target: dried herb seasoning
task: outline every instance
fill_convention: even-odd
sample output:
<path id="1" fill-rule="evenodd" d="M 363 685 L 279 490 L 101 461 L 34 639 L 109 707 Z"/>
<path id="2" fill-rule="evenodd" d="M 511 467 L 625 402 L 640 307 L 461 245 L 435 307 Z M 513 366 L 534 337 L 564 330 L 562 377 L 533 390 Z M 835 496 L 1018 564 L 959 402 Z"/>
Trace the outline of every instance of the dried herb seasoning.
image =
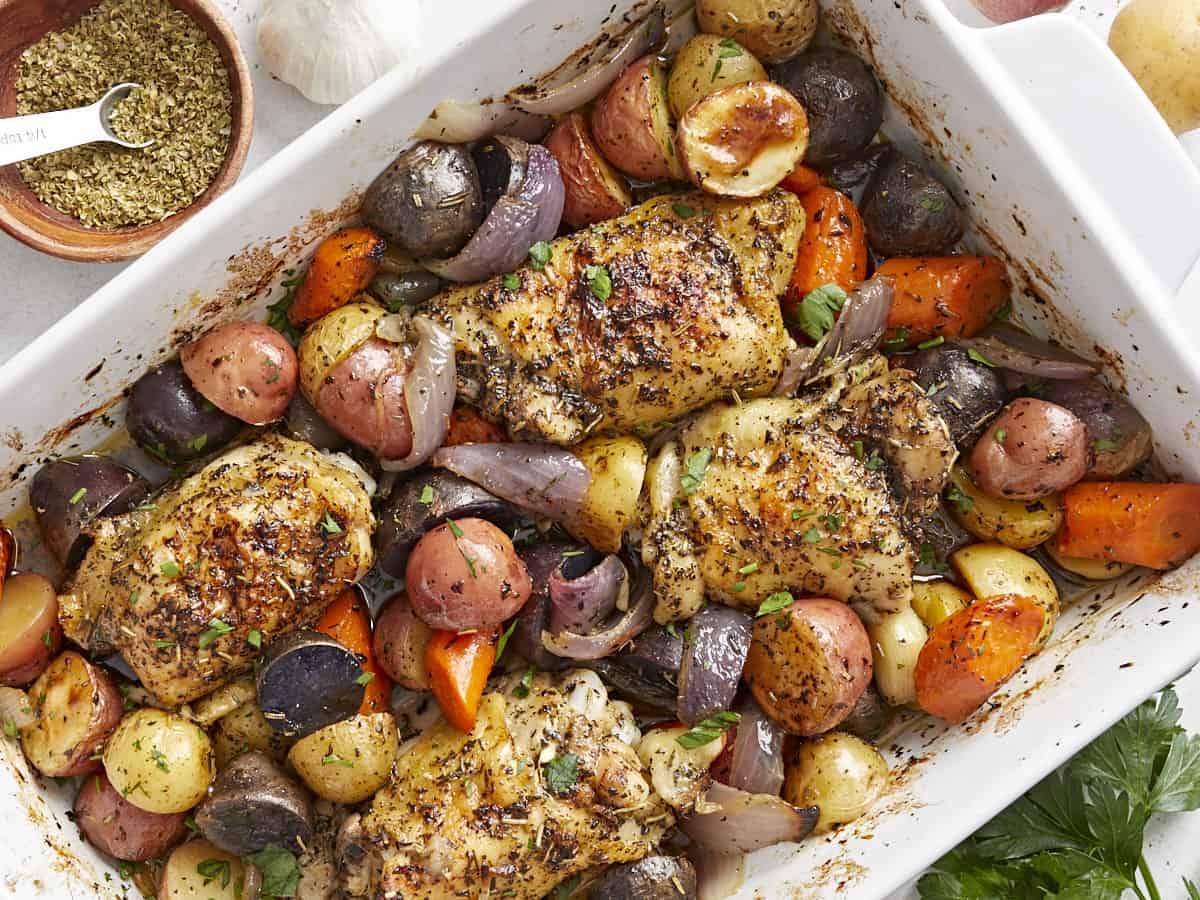
<path id="1" fill-rule="evenodd" d="M 130 151 L 107 143 L 89 144 L 19 163 L 20 175 L 40 200 L 92 227 L 107 228 L 154 223 L 170 216 L 193 202 L 212 182 L 226 158 L 231 130 L 231 94 L 228 75 L 217 48 L 196 22 L 164 0 L 105 0 L 71 27 L 49 34 L 22 52 L 17 86 L 17 113 L 23 115 L 77 107 L 96 102 L 111 86 L 128 81 L 143 85 L 115 107 L 110 120 L 116 132 L 130 142 L 156 141 L 152 147 Z"/>

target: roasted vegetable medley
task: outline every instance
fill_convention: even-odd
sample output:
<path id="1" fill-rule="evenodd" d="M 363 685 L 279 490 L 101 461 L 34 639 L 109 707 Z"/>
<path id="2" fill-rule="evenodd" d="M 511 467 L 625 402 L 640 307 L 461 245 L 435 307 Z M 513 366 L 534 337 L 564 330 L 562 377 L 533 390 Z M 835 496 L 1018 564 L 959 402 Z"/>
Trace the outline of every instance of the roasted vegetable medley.
<path id="1" fill-rule="evenodd" d="M 1062 587 L 1178 565 L 1200 548 L 1200 485 L 1169 483 L 1153 461 L 1151 426 L 1100 378 L 1100 366 L 1023 330 L 1005 264 L 964 247 L 966 212 L 927 162 L 880 136 L 884 96 L 869 65 L 843 49 L 813 46 L 815 3 L 699 0 L 694 17 L 665 25 L 659 9 L 611 35 L 583 68 L 478 109 L 446 104 L 368 189 L 357 219 L 322 240 L 263 322 L 231 320 L 199 336 L 136 381 L 123 408 L 132 450 L 51 461 L 33 479 L 29 500 L 56 570 L 15 572 L 16 540 L 0 528 L 0 720 L 40 775 L 78 780 L 74 820 L 88 840 L 157 897 L 717 897 L 749 851 L 846 826 L 889 790 L 889 763 L 873 744 L 905 706 L 956 724 L 966 720 L 1053 635 Z"/>

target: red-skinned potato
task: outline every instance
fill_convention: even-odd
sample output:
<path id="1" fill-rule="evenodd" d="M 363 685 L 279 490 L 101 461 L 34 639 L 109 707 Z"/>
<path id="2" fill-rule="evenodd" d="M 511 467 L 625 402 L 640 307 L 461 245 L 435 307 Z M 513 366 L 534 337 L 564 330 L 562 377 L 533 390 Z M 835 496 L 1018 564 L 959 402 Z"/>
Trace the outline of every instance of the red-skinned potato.
<path id="1" fill-rule="evenodd" d="M 398 459 L 407 456 L 412 447 L 413 432 L 404 392 L 406 369 L 400 346 L 378 338 L 371 338 L 354 350 L 328 374 L 317 398 L 316 407 L 320 415 L 342 435 L 385 459 Z"/>
<path id="2" fill-rule="evenodd" d="M 411 552 L 406 565 L 405 582 L 414 613 L 432 628 L 458 632 L 494 626 L 515 615 L 532 594 L 532 584 L 526 568 L 506 534 L 490 522 L 475 517 L 446 522 L 423 536 Z"/>
<path id="3" fill-rule="evenodd" d="M 759 196 L 781 183 L 802 159 L 807 148 L 809 133 L 806 114 L 802 106 L 787 90 L 771 82 L 757 81 L 733 85 L 714 92 L 693 104 L 679 122 L 676 137 L 677 154 L 689 179 L 704 190 L 722 196 L 751 197 Z"/>
<path id="4" fill-rule="evenodd" d="M 975 484 L 991 497 L 1015 500 L 1034 500 L 1062 491 L 1083 478 L 1089 463 L 1088 431 L 1083 422 L 1070 410 L 1040 399 L 1027 397 L 1014 400 L 994 419 L 972 450 L 968 469 Z"/>
<path id="5" fill-rule="evenodd" d="M 594 106 L 591 118 L 592 133 L 596 143 L 607 160 L 627 175 L 647 181 L 680 180 L 685 176 L 676 154 L 667 91 L 667 74 L 655 56 L 649 55 L 636 61 L 626 68 Z"/>
<path id="6" fill-rule="evenodd" d="M 429 674 L 424 661 L 427 646 L 433 633 L 431 628 L 415 614 L 406 594 L 398 593 L 391 598 L 380 612 L 376 620 L 373 638 L 373 648 L 377 661 L 391 679 L 407 689 L 420 691 L 431 690 Z"/>
<path id="7" fill-rule="evenodd" d="M 0 684 L 10 686 L 25 686 L 42 674 L 61 646 L 61 630 L 57 618 L 58 607 L 57 596 L 53 586 L 46 578 L 35 574 L 21 574 L 0 583 Z"/>
<path id="8" fill-rule="evenodd" d="M 843 602 L 825 598 L 802 598 L 779 612 L 757 617 L 743 674 L 761 708 L 788 731 L 806 737 L 829 731 L 847 718 L 872 680 L 873 668 L 870 640 L 858 616 Z"/>
<path id="9" fill-rule="evenodd" d="M 101 766 L 96 754 L 119 723 L 123 710 L 122 696 L 113 680 L 102 670 L 74 651 L 65 651 L 56 658 L 28 691 L 36 718 L 34 724 L 22 731 L 21 740 L 25 754 L 39 772 L 50 777 L 65 777 L 90 773 Z"/>
<path id="10" fill-rule="evenodd" d="M 145 811 L 130 803 L 113 787 L 103 772 L 84 778 L 74 804 L 75 821 L 89 842 L 108 855 L 120 860 L 141 861 L 161 856 L 182 839 L 186 832 L 187 813 L 161 814 Z"/>
<path id="11" fill-rule="evenodd" d="M 184 371 L 198 392 L 220 410 L 252 425 L 264 425 L 282 418 L 296 389 L 298 380 L 298 363 L 295 351 L 279 332 L 263 323 L 239 321 L 214 329 L 181 349 L 180 358 Z"/>
<path id="12" fill-rule="evenodd" d="M 573 112 L 560 121 L 543 143 L 557 161 L 566 193 L 562 220 L 571 227 L 581 227 L 596 223 L 621 215 L 633 202 L 628 183 L 603 157 L 591 137 L 585 117 L 580 112 Z"/>

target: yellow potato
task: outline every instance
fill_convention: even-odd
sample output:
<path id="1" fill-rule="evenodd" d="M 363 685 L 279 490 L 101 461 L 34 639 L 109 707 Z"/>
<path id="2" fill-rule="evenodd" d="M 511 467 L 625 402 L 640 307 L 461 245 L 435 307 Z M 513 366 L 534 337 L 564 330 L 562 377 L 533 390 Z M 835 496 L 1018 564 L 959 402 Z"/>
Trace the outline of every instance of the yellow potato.
<path id="1" fill-rule="evenodd" d="M 1114 19 L 1109 38 L 1109 45 L 1144 90 L 1173 131 L 1181 133 L 1200 127 L 1200 0 L 1132 0 Z"/>
<path id="2" fill-rule="evenodd" d="M 1061 494 L 1054 494 L 1038 500 L 1026 501 L 999 499 L 984 494 L 974 483 L 961 465 L 956 465 L 951 472 L 951 488 L 967 499 L 952 499 L 959 495 L 951 494 L 952 501 L 949 505 L 957 521 L 969 532 L 982 540 L 999 542 L 1019 550 L 1028 549 L 1044 543 L 1058 531 L 1064 516 Z"/>
<path id="3" fill-rule="evenodd" d="M 177 813 L 186 811 L 203 799 L 215 773 L 214 755 L 210 738 L 199 726 L 178 715 L 155 709 L 140 709 L 126 715 L 108 741 L 103 757 L 105 771 L 112 784 L 128 802 L 146 811 L 158 813 Z"/>
<path id="4" fill-rule="evenodd" d="M 674 60 L 668 82 L 668 95 L 673 114 L 677 120 L 699 99 L 725 86 L 750 81 L 768 80 L 769 76 L 762 64 L 747 50 L 731 38 L 699 33 L 691 38 L 679 51 Z"/>
<path id="5" fill-rule="evenodd" d="M 920 652 L 928 636 L 925 624 L 911 607 L 894 613 L 882 615 L 877 623 L 865 623 L 871 641 L 875 684 L 880 694 L 890 706 L 911 705 L 916 700 L 915 669 Z"/>
<path id="6" fill-rule="evenodd" d="M 295 740 L 273 730 L 256 702 L 246 704 L 220 718 L 214 727 L 212 738 L 218 769 L 224 769 L 237 755 L 252 750 L 262 751 L 281 764 L 287 757 L 288 752 Z"/>
<path id="7" fill-rule="evenodd" d="M 696 15 L 700 30 L 706 33 L 735 38 L 765 63 L 778 63 L 793 57 L 808 47 L 814 37 L 817 25 L 818 0 L 696 0 Z"/>
<path id="8" fill-rule="evenodd" d="M 1052 632 L 1059 613 L 1059 594 L 1051 577 L 1037 561 L 1025 554 L 1001 544 L 986 543 L 966 546 L 950 556 L 951 563 L 978 600 L 1009 594 L 1026 596 L 1038 603 L 1044 611 L 1044 622 L 1031 652 L 1035 653 L 1044 647 Z"/>
<path id="9" fill-rule="evenodd" d="M 570 529 L 574 536 L 607 553 L 616 553 L 620 548 L 624 531 L 634 522 L 638 500 L 647 468 L 647 452 L 641 441 L 634 437 L 593 438 L 573 450 L 592 474 L 592 481 L 585 496 L 580 516 Z"/>
<path id="10" fill-rule="evenodd" d="M 1067 572 L 1092 581 L 1107 581 L 1121 576 L 1133 570 L 1135 565 L 1113 561 L 1065 556 L 1057 548 L 1055 541 L 1048 541 L 1044 546 L 1045 551 L 1058 566 Z"/>
<path id="11" fill-rule="evenodd" d="M 320 390 L 330 371 L 367 340 L 374 336 L 377 321 L 387 315 L 387 310 L 372 303 L 356 301 L 343 306 L 324 316 L 308 327 L 298 347 L 301 392 L 315 408 Z"/>
<path id="12" fill-rule="evenodd" d="M 914 582 L 912 604 L 913 608 L 928 629 L 932 629 L 939 623 L 972 603 L 974 599 L 972 595 L 950 582 L 942 580 L 926 582 Z"/>
<path id="13" fill-rule="evenodd" d="M 370 797 L 388 782 L 399 745 L 399 734 L 392 713 L 376 713 L 368 715 L 357 715 L 319 730 L 299 740 L 288 753 L 288 760 L 306 785 L 319 796 L 333 802 L 347 804 L 358 803 Z"/>
<path id="14" fill-rule="evenodd" d="M 782 794 L 784 800 L 798 807 L 818 806 L 821 812 L 813 832 L 822 833 L 859 818 L 873 805 L 886 788 L 889 777 L 889 767 L 879 752 L 867 742 L 853 735 L 840 732 L 832 732 L 803 743 L 786 766 L 786 776 Z"/>
<path id="15" fill-rule="evenodd" d="M 207 840 L 197 839 L 180 845 L 172 852 L 165 865 L 157 900 L 242 900 L 245 893 L 246 871 L 243 862 L 237 856 L 221 850 Z"/>

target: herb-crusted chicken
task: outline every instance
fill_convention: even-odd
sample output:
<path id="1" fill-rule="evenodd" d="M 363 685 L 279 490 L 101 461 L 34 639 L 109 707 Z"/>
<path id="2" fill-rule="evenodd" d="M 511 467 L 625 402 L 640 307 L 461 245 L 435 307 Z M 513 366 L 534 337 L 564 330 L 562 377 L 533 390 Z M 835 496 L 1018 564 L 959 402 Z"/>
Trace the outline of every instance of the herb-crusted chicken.
<path id="1" fill-rule="evenodd" d="M 648 428 L 735 393 L 743 398 L 767 394 L 778 380 L 785 355 L 794 345 L 783 324 L 777 299 L 786 287 L 804 224 L 804 213 L 795 195 L 777 190 L 753 201 L 724 200 L 696 193 L 659 196 L 614 219 L 552 242 L 549 260 L 539 270 L 530 266 L 479 285 L 451 290 L 432 299 L 428 311 L 454 332 L 461 393 L 515 432 L 570 446 L 593 430 L 625 433 Z"/>
<path id="2" fill-rule="evenodd" d="M 226 453 L 201 470 L 134 511 L 118 517 L 97 519 L 92 529 L 93 544 L 60 598 L 60 616 L 67 636 L 97 653 L 119 650 L 145 686 L 163 704 L 177 704 L 197 698 L 250 667 L 261 643 L 315 620 L 346 586 L 362 577 L 373 563 L 371 536 L 374 525 L 369 496 L 355 474 L 307 444 L 274 434 Z M 252 644 L 251 630 L 261 633 Z"/>

